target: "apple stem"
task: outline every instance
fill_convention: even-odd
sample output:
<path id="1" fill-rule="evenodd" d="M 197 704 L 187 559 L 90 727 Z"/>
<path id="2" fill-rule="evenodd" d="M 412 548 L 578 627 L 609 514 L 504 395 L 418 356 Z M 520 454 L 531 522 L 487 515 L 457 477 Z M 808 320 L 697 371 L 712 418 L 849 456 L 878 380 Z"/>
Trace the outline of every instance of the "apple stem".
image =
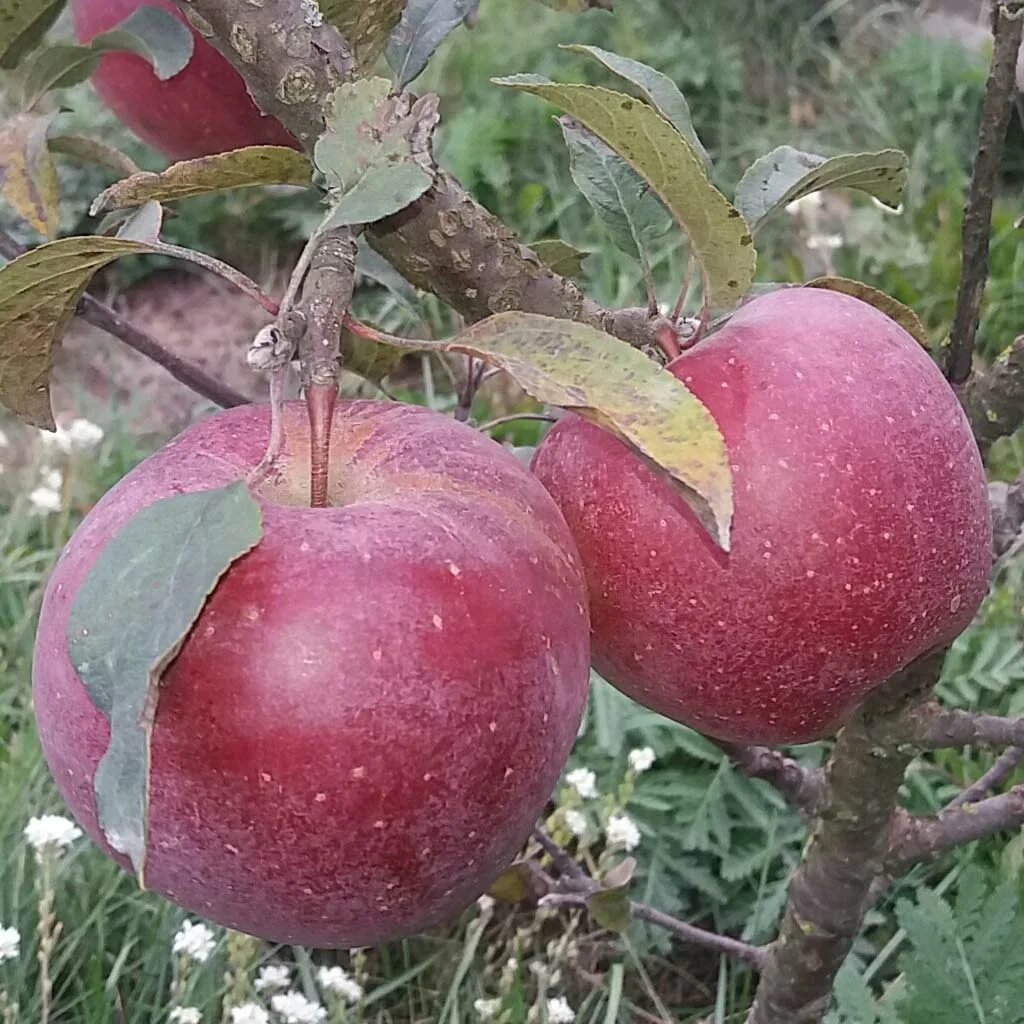
<path id="1" fill-rule="evenodd" d="M 322 508 L 327 506 L 329 475 L 330 436 L 334 409 L 337 396 L 337 386 L 333 384 L 312 384 L 306 389 L 305 396 L 311 432 L 310 479 L 310 506 L 316 508 Z"/>

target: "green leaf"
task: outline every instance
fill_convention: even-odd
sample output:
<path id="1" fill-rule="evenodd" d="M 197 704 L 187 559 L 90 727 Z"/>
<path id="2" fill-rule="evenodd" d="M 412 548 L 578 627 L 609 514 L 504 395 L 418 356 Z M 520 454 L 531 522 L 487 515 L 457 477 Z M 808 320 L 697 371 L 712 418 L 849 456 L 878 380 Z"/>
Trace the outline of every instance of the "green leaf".
<path id="1" fill-rule="evenodd" d="M 319 7 L 326 21 L 337 29 L 352 49 L 363 73 L 370 71 L 373 64 L 383 51 L 390 34 L 399 21 L 407 0 L 320 0 Z"/>
<path id="2" fill-rule="evenodd" d="M 642 258 L 648 240 L 664 235 L 672 226 L 672 219 L 650 187 L 625 160 L 573 118 L 562 116 L 559 121 L 570 154 L 570 172 L 575 183 L 607 230 L 610 238 L 617 248 L 635 258 Z"/>
<path id="3" fill-rule="evenodd" d="M 603 889 L 594 893 L 587 899 L 586 904 L 589 913 L 600 927 L 619 933 L 627 931 L 631 920 L 631 909 L 627 886 L 611 889 Z"/>
<path id="4" fill-rule="evenodd" d="M 503 369 L 531 396 L 542 403 L 571 409 L 635 448 L 653 467 L 659 467 L 678 485 L 681 494 L 723 549 L 728 551 L 732 506 L 732 480 L 724 439 L 707 409 L 676 377 L 626 343 L 585 324 L 522 312 L 505 312 L 476 323 L 450 340 L 438 342 L 411 341 L 383 336 L 387 343 L 414 349 L 464 352 Z"/>
<path id="5" fill-rule="evenodd" d="M 627 857 L 611 868 L 605 873 L 602 879 L 602 884 L 605 888 L 612 889 L 627 886 L 631 883 L 637 867 L 637 860 L 632 857 Z"/>
<path id="6" fill-rule="evenodd" d="M 194 47 L 194 38 L 188 27 L 171 13 L 158 7 L 143 3 L 112 29 L 94 37 L 88 45 L 94 50 L 103 51 L 120 50 L 132 52 L 144 58 L 150 63 L 157 78 L 162 81 L 167 80 L 184 70 L 191 58 Z"/>
<path id="7" fill-rule="evenodd" d="M 418 294 L 416 288 L 405 278 L 382 256 L 368 246 L 361 245 L 357 254 L 356 267 L 357 278 L 364 278 L 387 290 L 395 300 L 414 318 L 422 320 L 422 314 L 418 307 Z"/>
<path id="8" fill-rule="evenodd" d="M 26 107 L 31 108 L 50 90 L 71 87 L 86 81 L 98 65 L 104 53 L 110 51 L 128 51 L 147 59 L 159 80 L 166 80 L 183 70 L 191 58 L 195 41 L 187 26 L 167 11 L 150 5 L 143 5 L 109 31 L 97 35 L 86 45 L 60 44 L 45 48 L 35 55 L 26 75 L 23 87 Z"/>
<path id="9" fill-rule="evenodd" d="M 908 174 L 908 159 L 905 153 L 893 149 L 870 153 L 850 154 L 830 158 L 797 150 L 789 146 L 781 146 L 760 158 L 745 172 L 736 189 L 736 205 L 752 227 L 757 227 L 773 214 L 795 200 L 820 190 L 834 188 L 852 188 L 868 193 L 893 209 L 900 205 Z"/>
<path id="10" fill-rule="evenodd" d="M 398 88 L 403 89 L 422 72 L 435 50 L 452 31 L 460 25 L 473 7 L 476 0 L 408 0 L 399 22 L 390 35 L 385 50 L 386 59 L 395 72 Z"/>
<path id="11" fill-rule="evenodd" d="M 639 88 L 647 99 L 677 130 L 689 143 L 702 162 L 706 170 L 710 170 L 712 163 L 695 130 L 688 102 L 673 81 L 662 73 L 640 62 L 597 47 L 580 44 L 567 44 L 560 48 L 586 54 L 596 59 L 611 71 Z"/>
<path id="12" fill-rule="evenodd" d="M 529 247 L 535 254 L 550 270 L 564 277 L 575 278 L 582 273 L 584 261 L 589 257 L 590 253 L 579 249 L 559 239 L 545 239 L 531 243 Z"/>
<path id="13" fill-rule="evenodd" d="M 131 176 L 140 170 L 131 158 L 119 150 L 100 140 L 90 136 L 74 134 L 48 136 L 48 145 L 52 153 L 70 156 L 84 162 L 96 164 L 110 169 L 122 175 Z"/>
<path id="14" fill-rule="evenodd" d="M 315 145 L 314 163 L 330 196 L 334 214 L 324 229 L 377 221 L 402 209 L 423 194 L 433 181 L 434 165 L 429 142 L 438 119 L 438 98 L 430 93 L 414 101 L 406 94 L 390 98 L 390 83 L 384 78 L 370 78 L 340 86 L 334 94 L 326 131 Z"/>
<path id="15" fill-rule="evenodd" d="M 270 145 L 250 147 L 176 163 L 159 173 L 139 172 L 113 184 L 94 200 L 90 212 L 94 216 L 116 208 L 141 205 L 152 200 L 169 202 L 229 189 L 267 185 L 311 185 L 311 168 L 307 157 L 290 148 Z"/>
<path id="16" fill-rule="evenodd" d="M 95 706 L 110 723 L 110 741 L 94 777 L 98 822 L 112 848 L 130 857 L 140 882 L 144 884 L 150 769 L 150 741 L 156 714 L 160 674 L 180 649 L 206 601 L 229 566 L 258 543 L 262 533 L 260 509 L 241 480 L 220 489 L 174 495 L 151 504 L 132 517 L 105 546 L 74 597 L 67 625 L 68 656 Z"/>
<path id="17" fill-rule="evenodd" d="M 59 16 L 66 4 L 66 0 L 0 0 L 0 67 L 13 68 L 19 64 L 23 56 L 35 48 Z"/>
<path id="18" fill-rule="evenodd" d="M 708 180 L 698 156 L 676 129 L 651 107 L 624 94 L 593 86 L 556 84 L 534 75 L 521 75 L 495 80 L 497 84 L 536 94 L 576 118 L 622 156 L 648 182 L 689 235 L 692 250 L 701 264 L 708 298 L 715 306 L 730 307 L 742 298 L 752 282 L 756 258 L 750 229 L 741 215 Z"/>
<path id="19" fill-rule="evenodd" d="M 44 237 L 51 238 L 56 235 L 59 225 L 60 203 L 60 190 L 56 171 L 47 144 L 46 136 L 50 125 L 56 114 L 22 114 L 15 116 L 0 127 L 0 194 L 18 216 Z"/>
<path id="20" fill-rule="evenodd" d="M 343 368 L 366 380 L 379 384 L 389 376 L 398 366 L 404 355 L 402 351 L 392 346 L 382 344 L 345 330 L 342 334 L 340 355 Z"/>
<path id="21" fill-rule="evenodd" d="M 926 349 L 930 349 L 930 340 L 925 326 L 914 311 L 889 295 L 862 282 L 841 277 L 827 276 L 814 279 L 806 283 L 805 287 L 821 288 L 840 292 L 859 299 L 883 312 L 902 327 Z"/>

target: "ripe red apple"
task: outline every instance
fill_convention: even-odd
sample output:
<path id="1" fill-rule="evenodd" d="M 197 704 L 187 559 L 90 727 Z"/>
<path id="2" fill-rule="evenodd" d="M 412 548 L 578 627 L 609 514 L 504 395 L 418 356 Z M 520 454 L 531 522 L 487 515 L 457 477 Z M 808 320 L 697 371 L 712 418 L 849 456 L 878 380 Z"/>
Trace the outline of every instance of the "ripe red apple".
<path id="1" fill-rule="evenodd" d="M 282 479 L 259 490 L 265 532 L 259 544 L 227 570 L 162 681 L 152 740 L 152 777 L 147 884 L 183 906 L 222 924 L 278 941 L 325 946 L 374 946 L 447 920 L 482 892 L 522 845 L 557 780 L 576 733 L 588 689 L 589 643 L 585 582 L 572 539 L 554 503 L 523 465 L 488 438 L 440 414 L 391 402 L 340 402 L 332 426 L 330 508 L 308 508 L 309 427 L 302 403 L 285 405 L 286 463 Z M 258 464 L 268 439 L 268 406 L 249 406 L 217 414 L 193 427 L 137 467 L 93 509 L 68 543 L 50 579 L 42 608 L 33 671 L 36 716 L 45 756 L 70 808 L 94 841 L 111 853 L 97 826 L 92 776 L 109 739 L 106 720 L 90 702 L 68 659 L 65 633 L 70 604 L 101 549 L 134 512 L 167 495 L 224 486 Z"/>
<path id="2" fill-rule="evenodd" d="M 619 441 L 576 416 L 556 424 L 536 453 L 532 468 L 556 499 L 576 539 L 588 577 L 595 665 L 609 681 L 642 704 L 713 736 L 736 742 L 800 743 L 829 734 L 874 686 L 917 656 L 954 638 L 971 620 L 986 590 L 990 556 L 990 525 L 984 470 L 967 422 L 950 387 L 922 348 L 889 317 L 858 299 L 818 288 L 779 289 L 744 306 L 722 329 L 668 367 L 706 404 L 724 435 L 733 471 L 735 512 L 729 554 L 718 549 L 679 494 Z"/>
<path id="3" fill-rule="evenodd" d="M 252 99 L 245 82 L 225 58 L 191 28 L 195 48 L 186 68 L 169 79 L 160 81 L 145 58 L 128 52 L 105 53 L 90 81 L 110 110 L 136 135 L 172 160 L 184 160 L 253 145 L 276 145 L 297 147 L 296 141 L 277 120 L 262 113 Z M 109 30 L 144 4 L 162 8 L 188 24 L 172 0 L 71 0 L 73 27 L 80 42 L 89 42 L 96 34 Z"/>

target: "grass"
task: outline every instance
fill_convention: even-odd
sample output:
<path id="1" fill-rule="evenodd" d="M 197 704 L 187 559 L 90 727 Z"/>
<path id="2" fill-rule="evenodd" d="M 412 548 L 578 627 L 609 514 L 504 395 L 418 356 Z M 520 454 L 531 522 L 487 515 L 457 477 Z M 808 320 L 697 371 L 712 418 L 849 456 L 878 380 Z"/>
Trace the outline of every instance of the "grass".
<path id="1" fill-rule="evenodd" d="M 594 297 L 611 305 L 640 302 L 643 286 L 635 263 L 611 247 L 585 202 L 572 190 L 561 136 L 543 103 L 489 86 L 490 77 L 521 71 L 613 85 L 597 65 L 555 47 L 558 42 L 590 42 L 646 60 L 672 76 L 686 92 L 702 137 L 716 159 L 715 181 L 728 193 L 747 163 L 783 141 L 822 153 L 901 146 L 914 158 L 911 184 L 901 212 L 887 215 L 862 198 L 840 205 L 825 229 L 842 234 L 834 269 L 889 291 L 918 310 L 939 348 L 949 320 L 958 268 L 960 214 L 984 69 L 954 48 L 908 38 L 866 67 L 848 60 L 833 44 L 826 21 L 809 16 L 821 5 L 762 0 L 743 4 L 743 18 L 722 16 L 720 5 L 638 0 L 615 15 L 569 16 L 499 0 L 483 0 L 480 27 L 447 41 L 419 88 L 435 88 L 444 100 L 438 155 L 486 205 L 516 227 L 525 241 L 558 235 L 592 252 L 583 284 Z M 583 854 L 599 861 L 603 823 L 622 806 L 641 828 L 637 897 L 685 918 L 760 942 L 771 937 L 803 839 L 802 826 L 771 790 L 736 775 L 702 737 L 640 708 L 598 681 L 571 765 L 595 771 L 601 798 L 586 802 L 564 785 L 553 801 L 551 826 L 565 835 L 565 810 L 583 811 L 589 823 Z M 578 915 L 470 908 L 460 922 L 428 936 L 340 960 L 367 990 L 361 1005 L 333 1010 L 336 1021 L 459 1024 L 479 1019 L 474 1002 L 501 997 L 504 1024 L 524 1024 L 547 997 L 567 996 L 580 1022 L 738 1020 L 750 998 L 749 974 L 637 925 L 626 940 L 609 936 Z M 0 451 L 0 921 L 21 931 L 23 955 L 0 965 L 0 985 L 19 1006 L 20 1022 L 40 1020 L 39 980 L 33 940 L 38 918 L 37 866 L 21 835 L 29 816 L 62 809 L 40 755 L 32 723 L 29 680 L 34 623 L 47 570 L 82 513 L 145 453 L 145 445 L 123 431 L 118 409 L 99 413 L 108 434 L 100 448 L 65 465 L 65 506 L 59 515 L 36 515 L 26 500 L 45 461 L 37 439 L 10 429 L 12 447 Z M 163 1024 L 174 987 L 212 1023 L 224 1019 L 224 998 L 250 998 L 256 969 L 268 962 L 286 962 L 299 989 L 317 996 L 316 971 L 335 955 L 250 944 L 220 932 L 214 957 L 185 971 L 170 947 L 185 915 L 155 895 L 145 893 L 83 840 L 58 865 L 54 896 L 63 931 L 54 950 L 54 1020 L 67 1024 Z M 237 260 L 250 271 L 286 260 L 316 218 L 316 207 L 303 197 L 248 192 L 191 201 L 167 224 L 167 239 Z M 1010 567 L 973 628 L 956 643 L 941 689 L 952 704 L 1021 713 L 1024 586 L 1020 567 Z M 891 912 L 898 899 L 944 884 L 971 863 L 993 878 L 1019 877 L 1023 843 L 980 842 L 933 867 L 916 869 L 873 916 L 854 956 L 878 984 L 894 978 L 906 939 Z M 1024 259 L 1015 203 L 1006 198 L 997 210 L 990 291 L 981 326 L 981 351 L 990 358 L 1011 339 L 1021 318 L 1016 284 Z M 921 759 L 908 774 L 904 800 L 913 810 L 932 811 L 990 764 L 990 754 L 968 750 Z M 360 314 L 391 329 L 445 333 L 454 321 L 438 302 L 419 299 L 412 314 L 382 289 L 365 287 L 359 295 Z M 798 280 L 807 275 L 798 222 L 783 216 L 764 232 L 759 280 Z M 89 230 L 88 200 L 108 182 L 103 171 L 63 166 L 66 231 Z M 85 89 L 67 92 L 65 130 L 119 131 Z M 686 255 L 678 240 L 666 239 L 650 254 L 662 300 L 673 300 Z M 1007 477 L 1024 465 L 1024 445 L 1017 438 L 999 448 L 996 473 Z M 626 753 L 650 745 L 659 758 L 652 770 L 633 780 L 626 771 Z M 107 282 L 123 288 L 158 262 L 125 262 Z M 425 374 L 413 373 L 398 397 L 426 402 Z M 535 443 L 540 427 L 521 424 L 503 436 L 519 446 Z M 446 379 L 435 363 L 432 405 L 450 407 Z M 1020 131 L 1014 127 L 1009 174 L 1019 178 Z M 474 410 L 480 421 L 505 410 L 493 398 Z M 799 752 L 811 762 L 824 756 L 821 746 Z M 132 153 L 149 167 L 154 160 L 136 147 Z"/>

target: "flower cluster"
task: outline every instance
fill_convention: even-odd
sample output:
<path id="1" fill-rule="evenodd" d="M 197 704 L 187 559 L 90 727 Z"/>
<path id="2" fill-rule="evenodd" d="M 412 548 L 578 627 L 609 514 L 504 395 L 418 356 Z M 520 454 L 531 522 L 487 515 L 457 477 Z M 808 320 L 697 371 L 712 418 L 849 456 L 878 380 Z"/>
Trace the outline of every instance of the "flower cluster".
<path id="1" fill-rule="evenodd" d="M 199 964 L 205 963 L 211 955 L 216 945 L 216 940 L 214 934 L 210 928 L 201 923 L 186 920 L 174 937 L 171 950 L 176 954 L 183 956 Z"/>
<path id="2" fill-rule="evenodd" d="M 230 1020 L 231 1024 L 270 1024 L 269 1014 L 263 1007 L 256 1003 L 251 1002 L 232 1008 Z"/>
<path id="3" fill-rule="evenodd" d="M 70 454 L 86 451 L 96 446 L 103 440 L 104 432 L 100 426 L 86 419 L 77 418 L 66 427 L 57 426 L 56 431 L 41 431 L 40 435 L 44 446 L 54 448 L 65 454 Z"/>
<path id="4" fill-rule="evenodd" d="M 575 790 L 579 797 L 584 800 L 595 798 L 598 794 L 596 783 L 596 775 L 592 770 L 585 768 L 578 768 L 568 773 L 566 777 L 566 783 Z"/>
<path id="5" fill-rule="evenodd" d="M 351 1004 L 358 1003 L 363 997 L 364 991 L 361 985 L 356 981 L 340 966 L 320 968 L 316 977 L 321 989 L 325 992 L 340 996 L 347 1002 Z"/>
<path id="6" fill-rule="evenodd" d="M 327 1013 L 323 1007 L 307 998 L 299 992 L 293 990 L 288 992 L 274 995 L 271 1000 L 271 1006 L 274 1012 L 283 1019 L 284 1024 L 321 1024 L 326 1021 Z"/>
<path id="7" fill-rule="evenodd" d="M 24 837 L 40 859 L 44 856 L 58 856 L 83 834 L 68 818 L 58 815 L 49 814 L 31 818 L 23 831 Z"/>
<path id="8" fill-rule="evenodd" d="M 17 929 L 13 927 L 6 927 L 0 926 L 0 963 L 9 960 L 15 959 L 19 956 L 20 948 L 20 935 Z"/>

